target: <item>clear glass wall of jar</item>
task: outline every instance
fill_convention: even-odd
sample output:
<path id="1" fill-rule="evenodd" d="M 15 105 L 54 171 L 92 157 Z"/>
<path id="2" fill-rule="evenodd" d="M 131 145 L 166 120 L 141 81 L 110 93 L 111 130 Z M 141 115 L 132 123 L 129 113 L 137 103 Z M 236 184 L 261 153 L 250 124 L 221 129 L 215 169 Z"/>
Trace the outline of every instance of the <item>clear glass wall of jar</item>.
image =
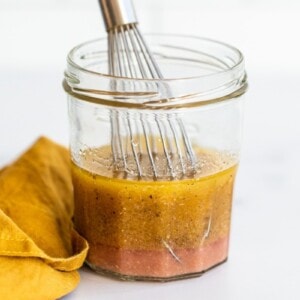
<path id="1" fill-rule="evenodd" d="M 226 44 L 208 39 L 174 35 L 148 35 L 147 39 L 165 79 L 149 80 L 114 77 L 108 75 L 106 39 L 91 41 L 75 47 L 69 54 L 64 86 L 68 96 L 70 128 L 70 143 L 75 204 L 75 227 L 88 241 L 90 246 L 87 262 L 90 267 L 100 273 L 113 275 L 123 279 L 156 280 L 163 281 L 196 276 L 227 260 L 233 189 L 240 151 L 243 98 L 247 85 L 243 56 L 237 49 Z"/>

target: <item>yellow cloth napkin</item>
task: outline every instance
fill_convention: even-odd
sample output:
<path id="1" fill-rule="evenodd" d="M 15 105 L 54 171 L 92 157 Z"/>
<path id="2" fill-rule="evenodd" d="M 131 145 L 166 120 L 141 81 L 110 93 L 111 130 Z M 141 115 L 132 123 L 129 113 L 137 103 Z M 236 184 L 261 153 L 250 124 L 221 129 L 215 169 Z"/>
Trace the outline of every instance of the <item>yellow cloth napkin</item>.
<path id="1" fill-rule="evenodd" d="M 72 221 L 73 209 L 73 199 L 69 157 L 67 150 L 45 138 L 41 138 L 14 163 L 0 171 L 0 300 L 36 300 L 56 299 L 72 291 L 79 282 L 79 275 L 76 270 L 83 264 L 88 250 L 87 242 L 73 229 Z"/>

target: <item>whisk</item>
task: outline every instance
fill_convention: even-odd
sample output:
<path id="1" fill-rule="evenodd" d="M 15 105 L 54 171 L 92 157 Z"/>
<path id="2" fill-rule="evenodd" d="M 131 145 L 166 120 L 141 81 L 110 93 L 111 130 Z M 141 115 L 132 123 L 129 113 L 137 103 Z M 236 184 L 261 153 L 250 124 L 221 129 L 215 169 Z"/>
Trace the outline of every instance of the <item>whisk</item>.
<path id="1" fill-rule="evenodd" d="M 156 180 L 167 177 L 174 179 L 189 176 L 195 173 L 196 165 L 196 157 L 186 129 L 180 116 L 173 112 L 159 112 L 155 113 L 122 111 L 112 108 L 110 112 L 111 134 L 111 145 L 114 163 L 114 167 L 118 170 L 123 170 L 127 176 L 133 176 L 141 179 L 150 177 Z M 112 76 L 146 79 L 163 79 L 162 74 L 151 52 L 138 28 L 138 24 L 133 5 L 131 0 L 99 0 L 108 36 L 108 54 L 109 72 Z M 167 94 L 171 95 L 167 88 L 159 87 L 167 90 Z"/>

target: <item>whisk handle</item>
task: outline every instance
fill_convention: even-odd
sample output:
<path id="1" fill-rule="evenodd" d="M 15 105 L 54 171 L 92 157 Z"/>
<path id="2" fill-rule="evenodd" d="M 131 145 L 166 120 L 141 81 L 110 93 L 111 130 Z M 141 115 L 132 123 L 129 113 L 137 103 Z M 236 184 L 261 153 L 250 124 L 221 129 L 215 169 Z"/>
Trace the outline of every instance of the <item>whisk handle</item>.
<path id="1" fill-rule="evenodd" d="M 120 26 L 128 24 L 137 23 L 137 20 L 133 4 L 131 0 L 99 0 L 100 5 L 104 20 L 107 32 L 108 31 L 116 26 Z"/>

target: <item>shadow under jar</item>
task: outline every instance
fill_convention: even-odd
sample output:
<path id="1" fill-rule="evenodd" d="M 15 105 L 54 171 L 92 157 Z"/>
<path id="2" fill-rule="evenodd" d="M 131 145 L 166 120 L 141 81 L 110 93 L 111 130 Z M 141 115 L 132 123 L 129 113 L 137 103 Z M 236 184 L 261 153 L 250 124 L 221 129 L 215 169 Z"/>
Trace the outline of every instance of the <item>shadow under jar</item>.
<path id="1" fill-rule="evenodd" d="M 243 99 L 247 86 L 243 55 L 235 48 L 223 43 L 203 38 L 173 35 L 148 35 L 146 38 L 165 79 L 146 80 L 108 76 L 107 46 L 105 38 L 76 46 L 69 54 L 64 86 L 68 96 L 70 128 L 70 143 L 75 203 L 75 226 L 79 233 L 86 238 L 90 246 L 86 263 L 95 271 L 128 280 L 151 280 L 164 281 L 197 276 L 214 266 L 227 261 L 233 188 L 239 158 Z"/>

